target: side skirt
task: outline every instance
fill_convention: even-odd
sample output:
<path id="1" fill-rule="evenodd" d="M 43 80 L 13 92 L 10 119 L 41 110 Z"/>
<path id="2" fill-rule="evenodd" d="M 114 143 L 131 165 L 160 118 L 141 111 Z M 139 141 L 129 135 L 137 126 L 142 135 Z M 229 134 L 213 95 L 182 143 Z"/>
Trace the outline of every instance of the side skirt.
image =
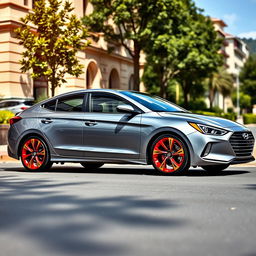
<path id="1" fill-rule="evenodd" d="M 138 164 L 147 165 L 147 163 L 146 159 L 120 159 L 102 158 L 70 158 L 58 157 L 52 156 L 51 159 L 52 162 L 72 162 L 76 163 L 85 162 L 89 162 L 94 163 L 92 162 L 103 163 L 108 163 L 125 164 Z"/>

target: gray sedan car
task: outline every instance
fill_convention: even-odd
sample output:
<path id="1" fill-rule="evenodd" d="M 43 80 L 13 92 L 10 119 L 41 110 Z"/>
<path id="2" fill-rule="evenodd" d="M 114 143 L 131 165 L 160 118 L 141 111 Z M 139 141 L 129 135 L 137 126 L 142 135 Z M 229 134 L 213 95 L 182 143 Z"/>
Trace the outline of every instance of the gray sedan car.
<path id="1" fill-rule="evenodd" d="M 37 104 L 19 114 L 11 119 L 8 137 L 8 152 L 10 156 L 16 159 L 20 158 L 26 170 L 45 170 L 51 167 L 53 163 L 76 162 L 81 163 L 86 169 L 97 169 L 105 163 L 117 163 L 152 164 L 157 171 L 166 174 L 177 174 L 188 170 L 190 166 L 199 166 L 210 172 L 217 172 L 227 168 L 230 164 L 245 163 L 254 160 L 252 153 L 254 145 L 254 138 L 251 132 L 245 127 L 237 123 L 221 118 L 194 114 L 170 102 L 158 97 L 138 92 L 98 89 L 76 91 L 60 95 Z"/>

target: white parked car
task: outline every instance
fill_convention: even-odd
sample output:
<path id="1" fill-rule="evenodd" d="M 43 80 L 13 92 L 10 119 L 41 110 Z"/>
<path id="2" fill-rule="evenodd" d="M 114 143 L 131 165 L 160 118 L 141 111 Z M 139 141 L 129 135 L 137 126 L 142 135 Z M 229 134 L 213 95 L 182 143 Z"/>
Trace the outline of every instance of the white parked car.
<path id="1" fill-rule="evenodd" d="M 7 110 L 13 112 L 15 114 L 24 110 L 30 107 L 34 104 L 34 101 L 31 99 L 12 99 L 8 100 L 4 100 L 0 101 L 0 110 Z"/>

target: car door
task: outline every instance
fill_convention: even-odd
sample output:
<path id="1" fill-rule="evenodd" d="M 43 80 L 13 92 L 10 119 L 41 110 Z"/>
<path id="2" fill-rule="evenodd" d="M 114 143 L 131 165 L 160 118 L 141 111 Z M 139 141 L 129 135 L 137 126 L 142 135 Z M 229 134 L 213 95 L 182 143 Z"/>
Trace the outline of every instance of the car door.
<path id="1" fill-rule="evenodd" d="M 121 113 L 117 111 L 116 106 L 124 104 L 132 104 L 124 99 L 112 93 L 96 92 L 89 93 L 89 102 L 87 112 L 85 116 L 86 117 L 84 129 L 84 140 L 85 150 L 84 154 L 86 158 L 98 158 L 102 159 L 106 158 L 111 159 L 138 159 L 140 151 L 141 115 L 142 114 Z"/>
<path id="2" fill-rule="evenodd" d="M 39 119 L 41 129 L 48 140 L 51 144 L 56 153 L 61 156 L 70 157 L 84 157 L 83 148 L 83 140 L 84 118 L 85 113 L 84 113 L 86 97 L 86 93 L 78 93 L 68 96 L 64 96 L 57 99 L 49 102 L 43 105 L 43 109 L 40 114 Z"/>

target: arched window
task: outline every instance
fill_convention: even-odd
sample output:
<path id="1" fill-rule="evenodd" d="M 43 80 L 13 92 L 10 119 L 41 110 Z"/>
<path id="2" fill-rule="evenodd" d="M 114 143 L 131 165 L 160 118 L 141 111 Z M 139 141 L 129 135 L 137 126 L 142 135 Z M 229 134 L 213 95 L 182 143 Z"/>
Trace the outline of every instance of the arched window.
<path id="1" fill-rule="evenodd" d="M 120 82 L 119 75 L 116 69 L 112 69 L 112 70 L 109 77 L 109 88 L 113 89 L 117 89 L 120 88 Z"/>
<path id="2" fill-rule="evenodd" d="M 86 73 L 86 88 L 88 89 L 93 88 L 93 84 L 97 73 L 98 69 L 97 65 L 93 62 L 92 62 L 88 65 Z"/>
<path id="3" fill-rule="evenodd" d="M 129 79 L 129 85 L 128 83 L 129 87 L 129 90 L 133 90 L 134 86 L 134 75 L 132 74 Z"/>

